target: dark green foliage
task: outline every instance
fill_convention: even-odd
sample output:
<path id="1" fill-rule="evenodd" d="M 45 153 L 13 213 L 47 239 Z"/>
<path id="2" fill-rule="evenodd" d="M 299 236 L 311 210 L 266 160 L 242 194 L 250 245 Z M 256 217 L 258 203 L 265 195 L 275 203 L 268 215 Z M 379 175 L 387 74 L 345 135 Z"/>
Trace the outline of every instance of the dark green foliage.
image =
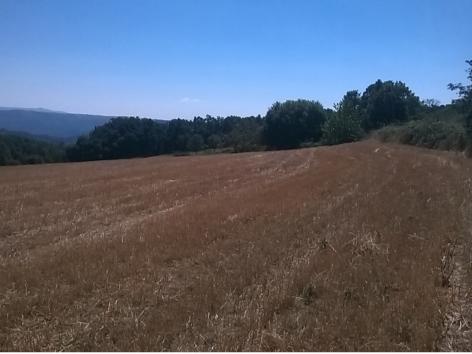
<path id="1" fill-rule="evenodd" d="M 166 131 L 164 139 L 164 152 L 182 151 L 186 151 L 187 147 L 187 142 L 190 137 L 192 133 L 192 122 L 186 120 L 180 119 L 174 119 L 169 122 L 165 130 Z"/>
<path id="2" fill-rule="evenodd" d="M 467 115 L 465 118 L 465 128 L 467 136 L 468 136 L 469 142 L 472 142 L 472 109 Z"/>
<path id="3" fill-rule="evenodd" d="M 468 157 L 472 157 L 472 109 L 471 109 L 465 118 L 465 128 L 467 139 L 467 145 L 466 154 Z"/>
<path id="4" fill-rule="evenodd" d="M 0 165 L 3 165 L 12 164 L 13 160 L 11 153 L 10 147 L 7 141 L 5 141 L 4 137 L 0 136 Z"/>
<path id="5" fill-rule="evenodd" d="M 233 116 L 225 118 L 206 116 L 206 118 L 196 117 L 191 121 L 180 119 L 171 120 L 166 124 L 148 119 L 131 118 L 122 117 L 113 119 L 104 125 L 96 128 L 87 136 L 79 138 L 74 146 L 67 148 L 67 156 L 72 161 L 78 161 L 140 157 L 171 153 L 184 154 L 188 152 L 200 151 L 208 148 L 213 149 L 230 148 L 234 151 L 245 151 L 256 150 L 260 145 L 260 132 L 262 128 L 263 120 L 260 116 L 243 118 Z"/>
<path id="6" fill-rule="evenodd" d="M 384 81 L 378 80 L 368 87 L 363 94 L 361 99 L 362 117 L 362 126 L 367 131 L 374 129 L 380 128 L 388 124 L 405 122 L 417 113 L 420 108 L 420 102 L 418 97 L 414 95 L 408 87 L 403 82 Z"/>
<path id="7" fill-rule="evenodd" d="M 324 108 L 319 102 L 301 99 L 274 103 L 269 109 L 265 117 L 246 117 L 230 116 L 225 118 L 212 116 L 196 117 L 192 120 L 176 119 L 167 122 L 129 117 L 114 118 L 85 136 L 80 137 L 75 143 L 66 149 L 67 160 L 78 161 L 142 157 L 169 153 L 184 155 L 204 150 L 211 151 L 230 151 L 237 152 L 261 150 L 266 147 L 279 149 L 324 144 L 336 144 L 356 141 L 372 130 L 382 128 L 377 134 L 382 140 L 417 145 L 432 148 L 462 150 L 468 145 L 472 154 L 472 85 L 450 84 L 449 89 L 459 91 L 459 98 L 454 105 L 441 106 L 435 99 L 420 101 L 403 82 L 377 80 L 360 95 L 358 91 L 348 91 L 335 107 L 335 111 Z M 9 138 L 0 135 L 0 164 L 52 162 L 66 160 L 63 145 L 48 144 L 25 138 Z M 472 81 L 472 60 L 469 60 L 468 78 Z"/>
<path id="8" fill-rule="evenodd" d="M 217 134 L 211 134 L 207 139 L 207 144 L 210 149 L 217 149 L 223 147 L 223 140 L 221 135 Z"/>
<path id="9" fill-rule="evenodd" d="M 454 102 L 461 111 L 465 113 L 465 126 L 467 137 L 468 142 L 467 153 L 468 156 L 472 157 L 472 65 L 472 60 L 466 60 L 466 63 L 470 66 L 466 69 L 467 77 L 471 83 L 471 84 L 467 85 L 460 84 L 449 84 L 448 86 L 449 90 L 458 91 L 459 99 L 455 100 Z"/>
<path id="10" fill-rule="evenodd" d="M 263 122 L 262 118 L 258 117 L 251 117 L 249 118 L 234 120 L 233 121 L 234 126 L 226 136 L 226 143 L 225 147 L 232 147 L 235 152 L 243 152 L 261 150 L 261 135 L 263 127 Z"/>
<path id="11" fill-rule="evenodd" d="M 0 132 L 0 165 L 36 164 L 39 163 L 48 163 L 64 161 L 65 155 L 64 146 L 61 144 L 55 144 L 24 137 L 22 137 Z"/>
<path id="12" fill-rule="evenodd" d="M 289 100 L 283 103 L 277 102 L 267 111 L 265 125 L 263 133 L 265 142 L 271 147 L 278 148 L 294 148 L 299 146 L 302 142 L 311 141 L 318 141 L 321 137 L 321 128 L 326 118 L 325 112 L 322 106 L 319 102 L 298 99 L 300 100 Z"/>
<path id="13" fill-rule="evenodd" d="M 196 151 L 203 150 L 205 147 L 204 141 L 202 136 L 199 134 L 194 134 L 188 139 L 187 144 L 187 150 L 190 151 Z"/>
<path id="14" fill-rule="evenodd" d="M 338 144 L 356 141 L 360 139 L 365 134 L 361 126 L 361 103 L 360 96 L 357 90 L 346 92 L 341 102 L 335 106 L 337 110 L 336 112 L 328 112 L 327 117 L 328 117 L 323 127 L 323 132 L 322 143 L 329 145 Z"/>
<path id="15" fill-rule="evenodd" d="M 377 134 L 380 140 L 386 142 L 392 142 L 406 144 L 435 149 L 462 151 L 466 148 L 466 133 L 463 125 L 454 120 L 437 120 L 426 119 L 407 122 L 402 125 L 392 125 L 379 130 Z"/>
<path id="16" fill-rule="evenodd" d="M 88 137 L 80 137 L 75 145 L 67 149 L 67 156 L 72 161 L 77 161 L 128 158 L 141 156 L 150 156 L 160 153 L 160 145 L 164 135 L 162 125 L 150 119 L 128 118 L 120 117 L 113 119 L 102 126 L 96 128 L 90 133 Z"/>
<path id="17" fill-rule="evenodd" d="M 452 121 L 459 124 L 464 124 L 464 114 L 459 110 L 455 104 L 449 104 L 447 105 L 443 105 L 433 109 L 422 109 L 414 118 L 414 120 L 420 120 L 424 119 L 432 121 L 440 120 L 443 121 Z"/>
<path id="18" fill-rule="evenodd" d="M 435 149 L 463 151 L 466 147 L 467 143 L 467 137 L 464 116 L 460 111 L 455 104 L 451 104 L 438 107 L 432 110 L 424 110 L 417 115 L 416 119 L 400 125 L 393 125 L 385 127 L 377 132 L 376 134 L 382 141 L 409 144 Z"/>

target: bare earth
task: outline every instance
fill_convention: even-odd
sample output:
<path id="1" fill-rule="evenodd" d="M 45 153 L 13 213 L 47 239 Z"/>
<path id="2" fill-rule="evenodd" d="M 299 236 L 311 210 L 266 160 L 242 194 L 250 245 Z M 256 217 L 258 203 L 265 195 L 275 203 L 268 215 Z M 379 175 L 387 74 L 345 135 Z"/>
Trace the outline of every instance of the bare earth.
<path id="1" fill-rule="evenodd" d="M 312 351 L 347 350 L 471 350 L 471 313 L 472 161 L 455 154 L 368 141 L 338 146 L 288 151 L 182 157 L 165 156 L 141 159 L 34 166 L 0 167 L 0 350 L 94 350 L 98 351 L 169 350 L 254 350 Z"/>

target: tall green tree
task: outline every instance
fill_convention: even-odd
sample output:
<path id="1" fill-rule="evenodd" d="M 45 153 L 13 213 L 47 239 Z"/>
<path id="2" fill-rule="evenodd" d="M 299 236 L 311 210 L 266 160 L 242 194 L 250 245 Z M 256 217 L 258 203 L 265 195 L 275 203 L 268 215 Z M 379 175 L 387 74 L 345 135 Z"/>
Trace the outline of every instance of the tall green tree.
<path id="1" fill-rule="evenodd" d="M 326 118 L 325 112 L 322 106 L 319 102 L 298 99 L 300 100 L 289 100 L 282 103 L 276 102 L 271 106 L 266 115 L 263 133 L 264 139 L 267 145 L 274 148 L 294 148 L 306 141 L 316 141 L 320 140 L 322 132 L 321 128 Z"/>
<path id="2" fill-rule="evenodd" d="M 356 90 L 347 92 L 339 103 L 335 105 L 336 112 L 328 115 L 328 118 L 323 126 L 323 143 L 330 145 L 356 141 L 360 139 L 364 134 L 361 124 L 361 100 L 359 92 Z"/>
<path id="3" fill-rule="evenodd" d="M 418 97 L 402 82 L 385 81 L 377 80 L 375 83 L 367 87 L 361 98 L 362 118 L 362 126 L 366 131 L 379 128 L 392 123 L 398 123 L 406 121 L 416 114 L 420 107 L 420 102 Z"/>

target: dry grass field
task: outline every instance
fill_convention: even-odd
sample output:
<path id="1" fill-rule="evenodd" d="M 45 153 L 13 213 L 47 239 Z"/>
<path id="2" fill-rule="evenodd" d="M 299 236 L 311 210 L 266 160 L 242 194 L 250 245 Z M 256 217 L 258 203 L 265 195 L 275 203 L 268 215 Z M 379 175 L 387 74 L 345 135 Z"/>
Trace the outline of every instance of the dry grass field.
<path id="1" fill-rule="evenodd" d="M 354 144 L 288 151 L 179 157 L 165 156 L 142 159 L 0 168 L 0 350 L 132 351 L 137 350 L 273 351 L 390 350 L 471 350 L 472 324 L 468 323 L 470 316 L 472 269 L 472 161 L 451 153 L 378 143 L 372 140 Z"/>

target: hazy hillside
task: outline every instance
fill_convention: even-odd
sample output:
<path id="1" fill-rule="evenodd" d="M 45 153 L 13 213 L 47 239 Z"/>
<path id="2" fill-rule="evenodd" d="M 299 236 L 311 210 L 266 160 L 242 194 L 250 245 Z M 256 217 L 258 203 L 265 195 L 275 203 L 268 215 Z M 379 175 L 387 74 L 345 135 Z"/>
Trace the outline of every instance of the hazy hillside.
<path id="1" fill-rule="evenodd" d="M 76 137 L 89 132 L 96 126 L 101 125 L 113 117 L 96 115 L 78 114 L 50 111 L 43 109 L 0 108 L 0 128 L 10 131 L 17 132 L 23 132 L 35 135 L 66 139 Z"/>

